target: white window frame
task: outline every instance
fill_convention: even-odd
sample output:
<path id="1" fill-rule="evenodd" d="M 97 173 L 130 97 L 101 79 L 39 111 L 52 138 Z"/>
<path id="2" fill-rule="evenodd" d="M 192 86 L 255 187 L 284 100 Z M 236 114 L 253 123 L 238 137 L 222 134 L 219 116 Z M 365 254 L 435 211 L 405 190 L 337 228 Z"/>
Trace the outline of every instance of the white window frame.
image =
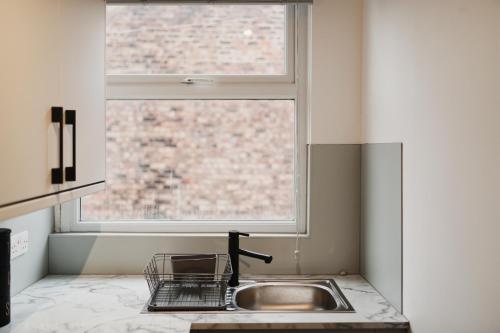
<path id="1" fill-rule="evenodd" d="M 286 9 L 287 24 L 286 37 L 287 41 L 286 64 L 286 75 L 136 75 L 106 75 L 106 100 L 133 100 L 164 99 L 169 100 L 192 99 L 229 99 L 233 100 L 260 99 L 295 100 L 296 130 L 295 141 L 295 220 L 285 221 L 272 220 L 268 221 L 227 220 L 215 221 L 211 220 L 179 221 L 168 220 L 96 221 L 80 221 L 80 199 L 68 202 L 56 208 L 56 231 L 65 232 L 151 233 L 188 234 L 222 233 L 234 229 L 244 232 L 266 234 L 307 234 L 308 229 L 307 176 L 307 157 L 309 88 L 309 7 L 304 4 L 287 4 Z M 184 84 L 186 79 L 194 80 L 195 84 Z"/>

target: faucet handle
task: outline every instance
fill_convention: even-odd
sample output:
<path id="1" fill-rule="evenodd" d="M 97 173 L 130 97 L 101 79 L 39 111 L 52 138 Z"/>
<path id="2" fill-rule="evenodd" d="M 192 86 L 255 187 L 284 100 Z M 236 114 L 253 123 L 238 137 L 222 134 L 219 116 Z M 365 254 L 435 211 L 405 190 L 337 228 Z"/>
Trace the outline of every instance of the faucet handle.
<path id="1" fill-rule="evenodd" d="M 240 232 L 236 230 L 230 230 L 229 232 L 229 236 L 232 237 L 236 237 L 243 236 L 248 237 L 250 236 L 249 233 L 246 233 Z"/>

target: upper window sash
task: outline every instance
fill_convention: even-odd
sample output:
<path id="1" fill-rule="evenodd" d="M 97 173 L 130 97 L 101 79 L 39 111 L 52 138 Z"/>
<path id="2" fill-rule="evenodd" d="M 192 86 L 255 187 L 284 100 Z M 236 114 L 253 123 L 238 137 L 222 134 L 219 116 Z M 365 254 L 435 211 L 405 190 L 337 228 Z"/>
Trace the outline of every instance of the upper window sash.
<path id="1" fill-rule="evenodd" d="M 182 4 L 189 3 L 200 3 L 213 4 L 215 3 L 224 4 L 284 4 L 282 3 L 312 4 L 314 0 L 105 0 L 109 4 L 135 4 L 154 3 L 173 4 L 178 3 Z"/>
<path id="2" fill-rule="evenodd" d="M 239 83 L 259 84 L 264 83 L 284 83 L 291 84 L 295 83 L 295 61 L 296 26 L 297 22 L 296 13 L 296 5 L 292 4 L 287 4 L 285 8 L 286 12 L 286 26 L 285 37 L 286 41 L 285 50 L 285 75 L 276 74 L 264 75 L 240 74 L 177 74 L 106 74 L 106 82 L 108 86 L 127 84 L 166 84 L 191 85 L 186 83 L 190 80 L 194 81 L 193 85 L 215 85 Z"/>

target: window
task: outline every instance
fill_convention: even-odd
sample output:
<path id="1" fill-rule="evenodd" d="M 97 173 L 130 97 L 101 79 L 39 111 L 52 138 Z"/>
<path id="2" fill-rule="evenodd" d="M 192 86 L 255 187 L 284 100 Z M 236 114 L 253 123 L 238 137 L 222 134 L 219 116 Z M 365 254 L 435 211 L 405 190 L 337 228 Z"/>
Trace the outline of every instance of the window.
<path id="1" fill-rule="evenodd" d="M 107 82 L 106 147 L 106 190 L 83 198 L 62 208 L 71 214 L 69 229 L 74 231 L 149 232 L 225 232 L 232 228 L 253 232 L 288 232 L 305 231 L 306 209 L 307 5 L 278 4 L 240 5 L 189 4 L 119 5 L 107 4 L 106 9 Z"/>

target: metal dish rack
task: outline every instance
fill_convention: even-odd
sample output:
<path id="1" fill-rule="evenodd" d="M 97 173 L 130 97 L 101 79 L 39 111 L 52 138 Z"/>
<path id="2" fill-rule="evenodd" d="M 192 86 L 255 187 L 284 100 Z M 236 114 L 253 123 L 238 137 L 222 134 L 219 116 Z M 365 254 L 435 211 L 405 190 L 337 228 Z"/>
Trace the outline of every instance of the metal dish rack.
<path id="1" fill-rule="evenodd" d="M 202 310 L 222 310 L 226 308 L 226 292 L 229 280 L 232 274 L 231 260 L 227 254 L 212 254 L 208 255 L 188 254 L 155 254 L 144 270 L 144 273 L 151 295 L 147 305 L 148 311 Z"/>

